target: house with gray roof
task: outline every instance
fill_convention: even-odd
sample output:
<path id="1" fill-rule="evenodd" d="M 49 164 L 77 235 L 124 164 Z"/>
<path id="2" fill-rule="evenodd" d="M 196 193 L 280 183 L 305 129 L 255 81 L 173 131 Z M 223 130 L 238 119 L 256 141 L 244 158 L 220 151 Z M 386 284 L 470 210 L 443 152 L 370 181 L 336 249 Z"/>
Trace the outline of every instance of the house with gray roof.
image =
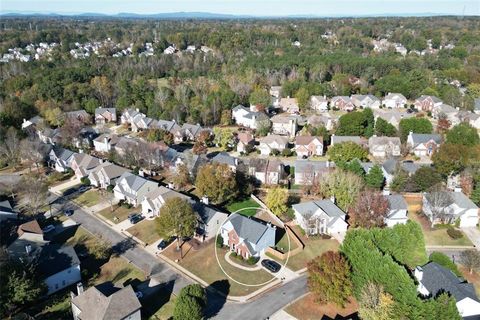
<path id="1" fill-rule="evenodd" d="M 137 207 L 143 200 L 146 195 L 158 187 L 158 183 L 154 182 L 133 174 L 129 172 L 125 172 L 118 179 L 115 186 L 113 190 L 115 198 L 119 200 L 123 200 L 128 203 L 135 207 Z"/>
<path id="2" fill-rule="evenodd" d="M 351 96 L 351 99 L 356 108 L 369 108 L 376 109 L 380 107 L 381 103 L 380 99 L 375 96 L 371 94 L 363 95 L 356 94 Z"/>
<path id="3" fill-rule="evenodd" d="M 64 172 L 68 170 L 72 165 L 73 157 L 75 153 L 67 149 L 58 146 L 54 146 L 51 150 L 48 157 L 48 166 L 54 169 L 59 172 Z"/>
<path id="4" fill-rule="evenodd" d="M 295 184 L 300 185 L 310 185 L 319 180 L 323 176 L 328 174 L 335 168 L 335 164 L 333 162 L 325 161 L 320 161 L 297 159 L 294 164 L 295 176 Z"/>
<path id="5" fill-rule="evenodd" d="M 407 145 L 412 153 L 419 157 L 426 156 L 430 157 L 440 146 L 442 139 L 439 134 L 421 134 L 410 132 L 407 138 Z"/>
<path id="6" fill-rule="evenodd" d="M 384 98 L 382 102 L 385 107 L 393 109 L 396 108 L 402 108 L 407 104 L 407 100 L 405 96 L 403 94 L 399 93 L 388 93 Z"/>
<path id="7" fill-rule="evenodd" d="M 389 227 L 392 227 L 397 224 L 406 224 L 408 220 L 407 214 L 408 212 L 408 207 L 406 202 L 403 196 L 399 194 L 394 194 L 392 195 L 387 195 L 385 196 L 388 201 L 389 207 L 388 212 L 384 220 L 385 224 Z"/>
<path id="8" fill-rule="evenodd" d="M 288 144 L 288 140 L 286 137 L 278 135 L 273 134 L 261 138 L 260 140 L 259 138 L 259 148 L 261 155 L 270 155 L 274 149 L 280 152 L 287 148 Z"/>
<path id="9" fill-rule="evenodd" d="M 71 301 L 73 320 L 104 320 L 108 319 L 113 320 L 141 320 L 141 305 L 131 285 L 122 288 L 116 287 L 111 283 L 105 283 L 91 287 L 84 292 L 83 286 L 80 282 L 77 286 L 77 294 L 71 293 L 72 298 Z"/>
<path id="10" fill-rule="evenodd" d="M 401 108 L 403 109 L 376 109 L 373 111 L 375 120 L 376 121 L 380 118 L 391 124 L 398 130 L 399 128 L 399 124 L 402 119 L 405 119 L 410 118 L 416 116 L 412 113 L 409 113 L 405 111 L 405 109 Z"/>
<path id="11" fill-rule="evenodd" d="M 379 136 L 374 135 L 368 139 L 369 151 L 372 156 L 376 158 L 382 158 L 399 157 L 401 154 L 401 142 L 399 137 L 395 137 Z"/>
<path id="12" fill-rule="evenodd" d="M 333 145 L 345 142 L 352 142 L 357 144 L 361 146 L 365 146 L 367 144 L 367 140 L 359 136 L 340 136 L 333 134 L 332 134 L 331 139 L 331 143 L 332 147 Z"/>
<path id="13" fill-rule="evenodd" d="M 400 161 L 393 159 L 389 159 L 381 164 L 381 167 L 387 186 L 391 183 L 394 177 L 398 170 L 404 170 L 410 177 L 422 166 L 427 164 L 419 164 L 412 161 Z M 367 174 L 368 172 L 366 169 L 365 171 Z"/>
<path id="14" fill-rule="evenodd" d="M 479 207 L 462 192 L 460 191 L 436 191 L 423 194 L 423 213 L 434 223 L 440 222 L 454 224 L 458 219 L 460 228 L 467 227 L 476 227 L 479 221 Z"/>
<path id="15" fill-rule="evenodd" d="M 114 149 L 115 149 L 116 144 L 118 143 L 120 139 L 117 135 L 108 133 L 104 133 L 93 140 L 93 143 L 95 151 L 100 152 L 107 153 Z"/>
<path id="16" fill-rule="evenodd" d="M 276 185 L 280 183 L 284 178 L 284 165 L 279 161 L 275 160 L 255 158 L 251 158 L 248 163 L 248 172 L 250 176 L 254 177 L 259 182 L 263 184 L 272 185 Z"/>
<path id="17" fill-rule="evenodd" d="M 88 178 L 93 186 L 103 189 L 105 189 L 110 186 L 114 186 L 116 184 L 116 180 L 123 174 L 131 171 L 122 167 L 109 162 L 104 162 L 96 167 L 89 173 Z"/>
<path id="18" fill-rule="evenodd" d="M 231 172 L 236 172 L 239 162 L 238 158 L 233 157 L 231 156 L 226 152 L 220 152 L 212 158 L 212 162 L 218 163 L 221 164 L 225 164 L 233 171 Z"/>
<path id="19" fill-rule="evenodd" d="M 99 165 L 104 161 L 102 160 L 84 153 L 78 153 L 74 154 L 71 166 L 72 170 L 75 172 L 75 176 L 79 179 L 86 177 Z"/>
<path id="20" fill-rule="evenodd" d="M 95 109 L 95 123 L 98 124 L 104 124 L 110 122 L 117 123 L 116 108 L 106 108 L 100 107 Z"/>
<path id="21" fill-rule="evenodd" d="M 246 127 L 253 129 L 257 129 L 265 125 L 270 125 L 270 121 L 267 115 L 263 112 L 259 112 L 251 110 L 247 108 L 242 105 L 239 105 L 232 109 L 232 119 L 234 119 L 237 124 Z"/>
<path id="22" fill-rule="evenodd" d="M 442 266 L 435 262 L 430 262 L 424 265 L 415 268 L 414 275 L 418 283 L 417 290 L 421 295 L 427 298 L 435 297 L 441 293 L 445 292 L 452 296 L 455 300 L 457 309 L 460 315 L 465 319 L 480 319 L 480 301 L 477 296 L 473 285 L 458 277 L 450 270 Z"/>
<path id="23" fill-rule="evenodd" d="M 84 110 L 75 110 L 77 111 L 73 111 L 65 112 L 64 115 L 65 119 L 80 121 L 80 122 L 87 123 L 91 122 L 91 118 L 89 114 Z"/>
<path id="24" fill-rule="evenodd" d="M 324 199 L 322 200 L 318 200 L 300 203 L 292 206 L 295 216 L 296 223 L 309 235 L 316 235 L 320 234 L 330 235 L 338 239 L 342 239 L 347 230 L 348 224 L 346 221 L 346 213 L 344 212 L 329 199 Z"/>
<path id="25" fill-rule="evenodd" d="M 209 239 L 216 236 L 219 229 L 224 223 L 228 219 L 228 214 L 217 209 L 205 203 L 191 199 L 192 207 L 198 218 L 198 224 L 196 233 L 205 237 L 205 239 Z"/>
<path id="26" fill-rule="evenodd" d="M 0 222 L 5 220 L 12 219 L 17 219 L 18 215 L 17 212 L 14 211 L 12 206 L 8 200 L 4 200 L 6 201 L 0 201 Z"/>
<path id="27" fill-rule="evenodd" d="M 240 255 L 245 259 L 252 257 L 258 257 L 265 252 L 266 248 L 275 246 L 276 226 L 266 222 L 238 214 L 234 214 L 228 218 L 221 228 L 220 233 L 222 237 L 224 245 L 229 247 L 231 251 L 233 251 Z"/>
<path id="28" fill-rule="evenodd" d="M 328 104 L 330 103 L 325 95 L 323 96 L 311 96 L 310 99 L 309 104 L 312 109 L 321 112 L 327 112 L 329 108 Z"/>
<path id="29" fill-rule="evenodd" d="M 160 210 L 168 199 L 174 198 L 189 199 L 191 198 L 181 193 L 166 187 L 162 186 L 158 186 L 146 194 L 145 195 L 141 203 L 142 207 L 142 213 L 145 217 L 150 218 L 154 218 L 160 215 Z"/>

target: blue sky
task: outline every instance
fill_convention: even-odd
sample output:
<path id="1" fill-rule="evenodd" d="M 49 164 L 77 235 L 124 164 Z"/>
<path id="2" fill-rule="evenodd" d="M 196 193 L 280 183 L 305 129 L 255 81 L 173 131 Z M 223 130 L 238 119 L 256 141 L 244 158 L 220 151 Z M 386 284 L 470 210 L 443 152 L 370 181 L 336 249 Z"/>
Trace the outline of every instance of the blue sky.
<path id="1" fill-rule="evenodd" d="M 195 11 L 260 16 L 273 16 L 300 15 L 304 14 L 324 16 L 335 15 L 360 15 L 393 14 L 438 13 L 460 15 L 465 11 L 465 15 L 480 15 L 480 0 L 382 0 L 270 0 L 126 0 L 83 0 L 79 1 L 69 0 L 0 0 L 0 12 L 73 13 L 92 12 L 112 14 L 121 12 L 138 13 L 157 13 L 186 11 L 191 12 Z"/>

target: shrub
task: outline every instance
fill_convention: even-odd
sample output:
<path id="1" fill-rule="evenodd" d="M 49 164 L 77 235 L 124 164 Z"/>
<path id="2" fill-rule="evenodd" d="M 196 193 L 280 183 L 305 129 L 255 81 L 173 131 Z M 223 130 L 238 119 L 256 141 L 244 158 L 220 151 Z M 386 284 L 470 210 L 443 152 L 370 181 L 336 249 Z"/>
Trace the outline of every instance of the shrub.
<path id="1" fill-rule="evenodd" d="M 288 157 L 292 155 L 292 153 L 291 149 L 287 148 L 283 149 L 285 150 L 282 150 L 281 154 L 283 155 L 281 156 Z"/>
<path id="2" fill-rule="evenodd" d="M 91 184 L 90 179 L 89 181 L 88 177 L 82 177 L 80 181 L 81 181 L 82 184 L 87 186 Z"/>
<path id="3" fill-rule="evenodd" d="M 249 257 L 246 262 L 250 265 L 255 265 L 259 260 L 259 258 L 257 257 Z"/>
<path id="4" fill-rule="evenodd" d="M 451 227 L 447 229 L 447 234 L 453 239 L 459 239 L 463 237 L 463 235 L 461 231 L 456 229 L 452 227 Z"/>
<path id="5" fill-rule="evenodd" d="M 281 152 L 277 149 L 272 149 L 271 151 L 271 155 L 276 156 L 278 156 L 280 153 Z"/>
<path id="6" fill-rule="evenodd" d="M 219 235 L 218 235 L 216 239 L 216 245 L 218 248 L 222 248 L 223 246 L 224 240 L 223 242 L 223 237 Z"/>
<path id="7" fill-rule="evenodd" d="M 106 189 L 107 191 L 112 193 L 114 188 L 114 186 L 113 185 L 109 185 L 109 187 L 108 185 Z"/>
<path id="8" fill-rule="evenodd" d="M 450 270 L 458 276 L 462 276 L 458 269 L 455 263 L 446 255 L 440 252 L 432 252 L 429 257 L 429 261 L 435 262 L 444 267 Z"/>

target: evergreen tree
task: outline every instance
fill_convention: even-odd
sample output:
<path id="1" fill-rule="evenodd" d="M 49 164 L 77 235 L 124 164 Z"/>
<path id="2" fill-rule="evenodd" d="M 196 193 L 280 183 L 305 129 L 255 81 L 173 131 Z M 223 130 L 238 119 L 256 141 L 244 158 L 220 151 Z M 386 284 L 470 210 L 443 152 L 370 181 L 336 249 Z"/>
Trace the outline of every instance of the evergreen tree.
<path id="1" fill-rule="evenodd" d="M 367 186 L 372 188 L 375 189 L 382 189 L 384 185 L 385 177 L 384 179 L 383 173 L 379 165 L 375 164 L 369 171 L 365 176 L 365 181 Z"/>

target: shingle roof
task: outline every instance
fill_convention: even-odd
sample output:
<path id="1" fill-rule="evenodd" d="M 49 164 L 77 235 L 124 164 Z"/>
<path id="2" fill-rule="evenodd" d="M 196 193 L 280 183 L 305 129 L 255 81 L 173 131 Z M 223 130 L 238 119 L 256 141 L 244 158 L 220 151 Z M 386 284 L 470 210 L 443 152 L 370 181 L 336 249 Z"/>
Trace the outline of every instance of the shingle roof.
<path id="1" fill-rule="evenodd" d="M 305 159 L 297 159 L 299 160 L 295 160 L 294 167 L 295 169 L 295 173 L 301 173 L 309 171 L 307 170 L 312 170 L 316 172 L 328 169 L 330 167 L 334 167 L 334 164 L 327 161 L 316 161 Z"/>
<path id="2" fill-rule="evenodd" d="M 95 115 L 100 115 L 104 113 L 104 112 L 108 112 L 112 114 L 116 114 L 116 108 L 106 108 L 100 107 L 95 109 Z"/>
<path id="3" fill-rule="evenodd" d="M 131 285 L 124 288 L 112 288 L 109 293 L 100 286 L 92 287 L 90 288 L 83 293 L 72 299 L 72 303 L 80 309 L 81 311 L 79 318 L 83 320 L 112 320 L 123 319 L 140 309 L 141 305 L 136 296 Z"/>
<path id="4" fill-rule="evenodd" d="M 9 201 L 7 200 L 0 202 L 0 212 L 7 213 L 15 213 Z"/>
<path id="5" fill-rule="evenodd" d="M 55 145 L 52 149 L 52 150 L 57 158 L 61 160 L 66 162 L 68 159 L 74 155 L 74 152 L 64 148 L 56 146 Z"/>
<path id="6" fill-rule="evenodd" d="M 41 275 L 46 278 L 71 267 L 76 265 L 80 265 L 79 259 L 73 247 L 71 246 L 67 246 L 61 247 L 60 245 L 48 244 L 50 245 L 43 246 L 38 263 L 38 269 Z"/>
<path id="7" fill-rule="evenodd" d="M 363 143 L 363 139 L 359 136 L 342 136 L 332 135 L 331 139 L 331 143 L 334 144 L 336 144 L 344 142 L 353 142 L 357 144 L 361 144 Z"/>
<path id="8" fill-rule="evenodd" d="M 200 218 L 204 224 L 208 224 L 211 219 L 219 212 L 225 215 L 226 216 L 227 214 L 218 210 L 217 210 L 198 201 L 193 201 L 192 206 L 194 211 L 197 212 Z"/>
<path id="9" fill-rule="evenodd" d="M 405 96 L 403 94 L 399 93 L 388 93 L 385 97 L 384 99 L 386 100 L 393 99 L 397 100 L 397 99 L 406 101 L 407 100 Z"/>
<path id="10" fill-rule="evenodd" d="M 384 136 L 376 137 L 378 136 L 373 136 L 369 138 L 369 147 L 372 148 L 377 146 L 393 144 L 399 147 L 401 146 L 401 142 L 399 137 L 388 137 Z"/>
<path id="11" fill-rule="evenodd" d="M 246 144 L 251 142 L 255 140 L 254 139 L 253 135 L 247 132 L 239 132 L 237 136 L 238 140 Z"/>
<path id="12" fill-rule="evenodd" d="M 260 143 L 263 143 L 268 145 L 275 142 L 281 145 L 287 145 L 288 143 L 288 139 L 285 137 L 277 135 L 269 135 L 260 139 Z"/>
<path id="13" fill-rule="evenodd" d="M 435 103 L 441 103 L 442 101 L 442 100 L 435 96 L 425 95 L 421 95 L 420 97 L 416 99 L 416 100 L 420 101 L 428 99 L 430 99 Z"/>
<path id="14" fill-rule="evenodd" d="M 33 220 L 31 221 L 30 221 L 20 225 L 18 228 L 17 232 L 19 236 L 23 235 L 25 233 L 31 233 L 43 235 L 43 231 L 37 221 L 38 220 Z"/>
<path id="15" fill-rule="evenodd" d="M 227 153 L 225 152 L 221 152 L 216 155 L 216 156 L 212 158 L 212 162 L 218 162 L 216 163 L 226 164 L 230 166 L 237 166 L 238 161 L 237 158 L 231 156 Z"/>
<path id="16" fill-rule="evenodd" d="M 441 136 L 438 134 L 424 134 L 412 133 L 411 135 L 414 146 L 422 143 L 426 143 L 432 140 L 436 143 L 439 144 L 441 143 Z"/>
<path id="17" fill-rule="evenodd" d="M 406 202 L 403 196 L 398 194 L 394 194 L 396 195 L 387 195 L 386 197 L 389 203 L 390 209 L 391 210 L 406 210 L 408 207 Z"/>
<path id="18" fill-rule="evenodd" d="M 443 291 L 449 292 L 456 300 L 458 302 L 468 297 L 476 301 L 479 301 L 476 295 L 475 290 L 473 285 L 465 282 L 457 277 L 453 272 L 440 265 L 435 262 L 431 262 L 421 267 L 423 274 L 421 282 L 433 297 L 434 296 Z"/>
<path id="19" fill-rule="evenodd" d="M 308 213 L 313 213 L 320 209 L 331 218 L 336 218 L 345 216 L 345 213 L 339 208 L 331 201 L 326 199 L 318 200 L 306 202 L 301 203 L 291 206 L 302 215 Z"/>
<path id="20" fill-rule="evenodd" d="M 230 220 L 232 224 L 234 229 L 238 236 L 246 240 L 246 242 L 257 243 L 268 229 L 274 227 L 270 227 L 265 224 L 253 219 L 244 216 L 239 214 L 235 214 Z"/>
<path id="21" fill-rule="evenodd" d="M 105 133 L 101 135 L 94 139 L 94 141 L 98 142 L 103 143 L 105 139 L 112 145 L 114 145 L 118 143 L 120 139 L 117 135 Z"/>
<path id="22" fill-rule="evenodd" d="M 310 144 L 313 140 L 317 139 L 318 140 L 323 144 L 323 137 L 313 136 L 297 136 L 295 140 L 295 144 L 298 145 L 306 145 Z"/>
<path id="23" fill-rule="evenodd" d="M 152 184 L 153 187 L 154 183 L 156 186 L 156 183 L 153 182 L 145 179 L 139 176 L 133 174 L 129 172 L 124 172 L 121 176 L 118 181 L 117 186 L 119 185 L 119 182 L 124 180 L 128 183 L 127 184 L 132 190 L 137 191 L 145 184 L 147 183 Z"/>

